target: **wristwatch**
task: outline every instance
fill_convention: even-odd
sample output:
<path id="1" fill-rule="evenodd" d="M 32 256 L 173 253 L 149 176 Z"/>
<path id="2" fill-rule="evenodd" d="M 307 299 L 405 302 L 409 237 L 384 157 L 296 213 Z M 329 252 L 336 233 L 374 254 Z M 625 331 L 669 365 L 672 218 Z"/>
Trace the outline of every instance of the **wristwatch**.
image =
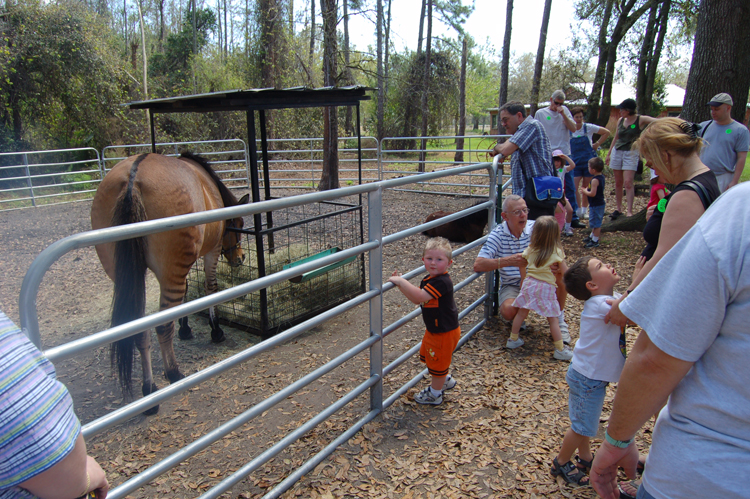
<path id="1" fill-rule="evenodd" d="M 634 438 L 625 441 L 617 440 L 611 437 L 605 429 L 605 440 L 610 444 L 616 447 L 621 448 L 625 448 L 629 446 L 634 440 Z"/>

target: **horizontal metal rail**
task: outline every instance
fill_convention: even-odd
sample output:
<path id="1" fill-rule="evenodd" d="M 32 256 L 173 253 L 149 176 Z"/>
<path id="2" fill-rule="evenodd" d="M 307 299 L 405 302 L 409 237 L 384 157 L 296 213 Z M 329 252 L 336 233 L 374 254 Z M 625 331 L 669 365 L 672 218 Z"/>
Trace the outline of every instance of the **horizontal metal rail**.
<path id="1" fill-rule="evenodd" d="M 61 256 L 74 249 L 242 216 L 248 216 L 307 204 L 332 201 L 343 197 L 379 193 L 386 188 L 400 188 L 415 182 L 415 177 L 406 177 L 245 205 L 81 233 L 59 240 L 43 251 L 34 261 L 23 282 L 19 299 L 19 310 L 23 330 L 37 346 L 42 347 L 36 308 L 36 296 L 45 273 Z M 53 361 L 69 358 L 89 350 L 286 280 L 306 272 L 364 253 L 381 260 L 384 246 L 415 234 L 481 210 L 494 211 L 494 190 L 489 190 L 490 200 L 452 215 L 378 239 L 370 238 L 361 244 L 319 259 L 251 281 L 77 340 L 45 350 L 45 355 Z M 370 290 L 344 303 L 148 396 L 120 408 L 84 426 L 83 433 L 87 439 L 209 379 L 280 345 L 351 308 L 379 298 L 383 292 L 392 289 L 392 284 L 383 284 L 381 275 L 370 275 Z M 116 499 L 122 498 L 217 441 L 311 383 L 358 355 L 382 342 L 382 338 L 401 326 L 384 328 L 382 323 L 370 325 L 370 330 L 377 332 L 332 360 L 275 393 L 110 491 L 109 497 Z M 217 497 L 339 410 L 370 389 L 371 393 L 381 393 L 382 377 L 371 373 L 363 382 L 247 463 L 233 474 L 200 497 Z M 393 395 L 376 403 L 367 414 L 270 492 L 268 497 L 276 497 L 340 445 L 398 397 Z M 490 177 L 494 179 L 493 167 L 486 162 L 443 171 L 422 174 L 419 181 L 432 181 L 446 176 L 490 169 Z M 484 294 L 459 314 L 462 319 L 484 302 L 488 294 Z M 396 362 L 380 368 L 384 377 L 408 358 L 402 356 Z M 457 292 L 478 278 L 481 274 L 473 274 L 453 287 Z M 474 248 L 483 242 L 484 238 L 455 250 L 455 257 Z M 485 323 L 485 317 L 459 341 L 460 346 Z M 379 194 L 370 200 L 369 212 L 382 211 L 382 204 L 373 204 L 372 199 L 383 201 Z M 422 375 L 398 389 L 396 393 L 403 393 L 420 380 Z M 406 314 L 410 319 L 419 315 L 417 311 Z M 422 267 L 406 274 L 412 276 L 421 271 Z"/>

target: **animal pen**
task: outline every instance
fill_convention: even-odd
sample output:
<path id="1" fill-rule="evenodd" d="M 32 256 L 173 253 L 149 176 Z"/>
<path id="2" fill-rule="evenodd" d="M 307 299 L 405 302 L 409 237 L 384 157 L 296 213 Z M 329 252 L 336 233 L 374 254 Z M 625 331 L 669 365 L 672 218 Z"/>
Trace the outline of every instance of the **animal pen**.
<path id="1" fill-rule="evenodd" d="M 217 268 L 219 291 L 324 257 L 361 244 L 364 240 L 361 195 L 357 203 L 320 202 L 313 206 L 295 207 L 253 216 L 252 221 L 246 220 L 245 229 L 230 229 L 244 233 L 242 248 L 250 256 L 240 267 L 234 268 L 222 261 Z M 156 152 L 154 117 L 156 113 L 235 111 L 247 111 L 247 121 L 252 203 L 261 201 L 254 111 L 258 111 L 264 186 L 264 200 L 272 200 L 269 178 L 269 158 L 265 110 L 333 106 L 355 106 L 357 111 L 357 156 L 360 185 L 362 181 L 362 154 L 360 128 L 360 101 L 369 99 L 366 87 L 350 87 L 317 89 L 297 88 L 280 90 L 264 89 L 212 93 L 131 103 L 130 109 L 149 109 L 152 151 Z M 348 300 L 365 290 L 364 255 L 346 259 L 223 304 L 219 308 L 222 322 L 268 337 Z M 188 277 L 187 301 L 204 295 L 205 272 L 200 261 L 193 266 Z"/>

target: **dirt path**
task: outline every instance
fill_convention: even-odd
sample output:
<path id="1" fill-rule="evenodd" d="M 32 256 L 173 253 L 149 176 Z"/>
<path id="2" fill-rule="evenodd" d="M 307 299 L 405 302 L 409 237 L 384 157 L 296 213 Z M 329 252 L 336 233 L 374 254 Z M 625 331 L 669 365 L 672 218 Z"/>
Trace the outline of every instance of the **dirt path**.
<path id="1" fill-rule="evenodd" d="M 546 326 L 533 318 L 522 353 L 502 349 L 509 329 L 495 319 L 456 355 L 454 369 L 459 385 L 439 408 L 422 407 L 412 403 L 413 392 L 406 395 L 289 491 L 284 497 L 554 497 L 558 496 L 593 497 L 593 490 L 561 488 L 549 475 L 548 467 L 567 424 L 567 388 L 563 377 L 568 364 L 553 361 Z M 114 486 L 158 461 L 283 387 L 367 338 L 369 310 L 365 305 L 338 317 L 286 344 L 162 405 L 159 415 L 150 418 L 140 417 L 89 440 L 90 449 L 105 468 Z M 194 497 L 224 479 L 267 446 L 366 379 L 369 369 L 366 353 L 306 388 L 135 493 L 131 497 Z M 37 301 L 45 348 L 106 328 L 112 287 L 100 267 L 93 249 L 82 249 L 63 257 L 45 278 Z M 6 250 L 0 256 L 5 271 L 0 276 L 0 307 L 15 321 L 19 321 L 17 300 L 22 278 L 36 254 L 57 239 L 89 228 L 87 202 L 77 204 L 0 213 L 0 229 Z M 259 497 L 367 412 L 370 399 L 365 394 L 236 486 L 228 497 Z M 86 423 L 123 404 L 121 394 L 109 370 L 108 352 L 103 348 L 57 365 L 60 378 L 71 388 L 79 417 Z M 465 199 L 388 192 L 384 229 L 386 235 L 414 225 L 434 210 L 456 210 L 474 203 Z M 210 344 L 206 322 L 197 318 L 196 340 L 176 344 L 177 359 L 185 373 L 192 373 L 259 341 L 257 337 L 226 328 L 232 346 Z M 639 234 L 607 234 L 595 255 L 615 263 L 627 277 L 641 243 Z M 418 266 L 423 237 L 415 236 L 390 246 L 385 256 L 384 276 L 396 268 L 402 271 Z M 421 339 L 422 325 L 415 320 L 385 338 L 383 349 L 387 363 Z M 414 357 L 386 378 L 384 392 L 387 396 L 422 369 Z M 397 292 L 384 295 L 384 314 L 391 319 L 414 307 Z M 456 259 L 451 274 L 455 283 L 469 275 L 476 249 Z M 582 231 L 564 243 L 569 262 L 582 255 Z M 460 309 L 482 293 L 483 279 L 467 287 L 459 297 Z M 580 305 L 571 299 L 566 313 L 575 339 Z M 161 379 L 159 353 L 154 353 L 156 379 Z M 463 324 L 477 321 L 476 311 Z"/>

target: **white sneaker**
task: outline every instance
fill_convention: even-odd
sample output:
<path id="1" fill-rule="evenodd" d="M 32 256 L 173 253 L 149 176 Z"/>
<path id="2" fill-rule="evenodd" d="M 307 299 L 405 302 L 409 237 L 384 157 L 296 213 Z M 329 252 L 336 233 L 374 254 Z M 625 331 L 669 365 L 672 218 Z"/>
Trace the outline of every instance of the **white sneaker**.
<path id="1" fill-rule="evenodd" d="M 442 393 L 436 397 L 431 393 L 430 387 L 426 387 L 426 388 L 419 392 L 414 398 L 415 402 L 420 404 L 431 405 L 440 405 L 443 401 Z"/>
<path id="2" fill-rule="evenodd" d="M 571 341 L 570 333 L 569 332 L 569 328 L 564 318 L 564 312 L 561 312 L 559 319 L 559 327 L 561 331 L 562 337 L 564 344 L 569 345 Z"/>
<path id="3" fill-rule="evenodd" d="M 445 382 L 444 381 L 443 391 L 452 389 L 455 387 L 457 383 L 455 379 L 452 376 L 447 378 Z"/>
<path id="4" fill-rule="evenodd" d="M 565 345 L 569 345 L 571 342 L 571 337 L 569 331 L 569 329 L 566 323 L 561 323 L 560 326 L 561 333 L 562 337 L 562 339 Z"/>
<path id="5" fill-rule="evenodd" d="M 556 360 L 570 361 L 573 356 L 573 352 L 568 345 L 564 345 L 563 350 L 559 350 L 555 349 L 553 356 Z"/>
<path id="6" fill-rule="evenodd" d="M 574 236 L 574 231 L 573 233 L 572 228 L 568 228 L 563 231 L 563 235 L 566 236 L 571 237 L 569 236 Z"/>
<path id="7" fill-rule="evenodd" d="M 523 339 L 519 337 L 518 339 L 514 341 L 510 339 L 507 340 L 506 344 L 506 348 L 511 349 L 515 349 L 523 345 L 524 344 L 524 340 Z"/>

